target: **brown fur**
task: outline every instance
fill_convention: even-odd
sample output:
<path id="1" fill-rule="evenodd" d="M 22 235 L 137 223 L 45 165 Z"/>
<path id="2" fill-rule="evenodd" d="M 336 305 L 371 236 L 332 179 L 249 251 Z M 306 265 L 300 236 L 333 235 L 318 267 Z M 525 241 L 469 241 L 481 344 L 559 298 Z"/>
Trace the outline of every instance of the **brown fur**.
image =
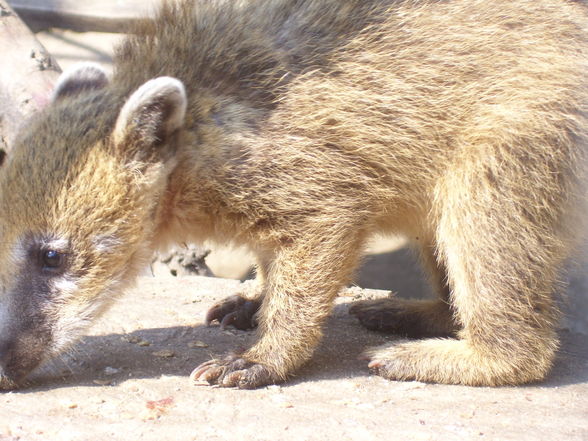
<path id="1" fill-rule="evenodd" d="M 183 6 L 166 6 L 155 24 L 146 23 L 118 49 L 113 80 L 107 84 L 95 68 L 66 76 L 56 90 L 53 104 L 27 127 L 0 177 L 2 301 L 10 330 L 0 354 L 7 384 L 71 342 L 90 319 L 99 314 L 146 262 L 152 250 L 176 242 L 210 240 L 248 245 L 258 254 L 263 281 L 260 287 L 259 340 L 243 354 L 204 364 L 192 377 L 227 386 L 253 387 L 285 379 L 312 355 L 336 293 L 351 281 L 367 238 L 375 232 L 405 234 L 414 240 L 443 299 L 439 302 L 378 305 L 390 328 L 407 335 L 444 335 L 457 333 L 458 338 L 401 342 L 370 351 L 372 369 L 388 378 L 474 385 L 518 384 L 544 378 L 557 350 L 555 290 L 561 265 L 573 246 L 584 200 L 588 134 L 588 14 L 584 3 L 563 0 L 453 1 L 334 0 L 255 0 L 239 2 L 188 2 Z M 45 330 L 46 348 L 25 356 L 19 308 L 37 312 Z M 67 258 L 56 274 L 27 258 L 52 241 L 61 240 Z M 14 299 L 32 266 L 40 275 L 31 289 L 44 300 L 24 307 Z M 353 310 L 366 325 L 373 325 L 374 304 L 359 304 Z M 165 75 L 180 79 L 187 92 L 167 77 L 144 85 L 147 80 Z"/>

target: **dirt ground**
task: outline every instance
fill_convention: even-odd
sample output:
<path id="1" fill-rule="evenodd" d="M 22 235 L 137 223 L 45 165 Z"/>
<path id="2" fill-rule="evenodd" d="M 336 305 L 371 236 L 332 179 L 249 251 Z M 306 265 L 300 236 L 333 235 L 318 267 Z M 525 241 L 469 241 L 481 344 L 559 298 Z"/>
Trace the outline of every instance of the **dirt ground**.
<path id="1" fill-rule="evenodd" d="M 369 374 L 365 361 L 357 360 L 363 349 L 391 341 L 394 337 L 365 331 L 347 311 L 350 303 L 358 299 L 388 295 L 388 292 L 352 289 L 340 296 L 325 330 L 325 338 L 312 360 L 289 383 L 248 391 L 190 385 L 188 377 L 193 368 L 209 358 L 246 345 L 255 337 L 253 332 L 227 331 L 203 325 L 205 311 L 214 301 L 247 288 L 238 281 L 199 277 L 167 277 L 161 274 L 141 277 L 135 289 L 124 295 L 76 347 L 74 353 L 49 363 L 32 376 L 28 386 L 20 390 L 0 394 L 0 441 L 31 440 L 242 440 L 520 440 L 588 440 L 588 343 L 581 318 L 562 328 L 562 347 L 553 372 L 545 382 L 521 387 L 477 388 L 388 381 Z M 397 243 L 377 241 L 358 278 L 358 286 L 396 290 L 403 296 L 426 297 L 428 288 L 409 253 Z M 80 60 L 95 60 L 109 67 L 111 46 L 120 36 L 57 31 L 41 34 L 42 41 L 63 67 Z M 241 278 L 248 270 L 249 256 L 215 250 L 208 261 L 216 274 Z M 572 285 L 576 301 L 586 302 L 588 286 L 583 278 L 576 279 Z"/>
<path id="2" fill-rule="evenodd" d="M 136 288 L 125 295 L 77 346 L 75 354 L 53 362 L 32 376 L 30 385 L 23 390 L 0 394 L 0 440 L 228 440 L 391 440 L 588 440 L 588 343 L 583 335 L 562 332 L 563 346 L 552 375 L 543 383 L 521 387 L 479 388 L 425 384 L 416 382 L 392 382 L 369 374 L 365 362 L 357 359 L 364 348 L 390 341 L 393 337 L 365 331 L 346 310 L 355 299 L 386 295 L 384 291 L 351 289 L 338 298 L 334 312 L 326 328 L 324 341 L 311 361 L 289 383 L 249 391 L 190 385 L 188 375 L 194 367 L 209 358 L 246 345 L 254 336 L 253 332 L 221 331 L 218 326 L 206 327 L 202 323 L 206 309 L 212 302 L 243 289 L 239 281 L 191 276 L 178 278 L 160 277 L 141 277 Z"/>

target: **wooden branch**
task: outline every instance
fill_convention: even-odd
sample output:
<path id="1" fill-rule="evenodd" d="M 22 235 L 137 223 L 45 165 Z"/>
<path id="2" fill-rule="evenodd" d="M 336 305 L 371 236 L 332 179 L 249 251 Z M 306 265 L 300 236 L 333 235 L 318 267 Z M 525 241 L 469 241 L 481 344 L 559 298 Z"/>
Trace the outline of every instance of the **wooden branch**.
<path id="1" fill-rule="evenodd" d="M 117 0 L 61 0 L 57 1 L 47 0 L 8 0 L 13 8 L 30 27 L 36 31 L 53 27 L 65 28 L 80 31 L 115 32 L 115 33 L 128 32 L 128 27 L 141 18 L 152 15 L 162 0 L 127 0 L 123 1 Z"/>
<path id="2" fill-rule="evenodd" d="M 60 72 L 60 67 L 4 0 L 0 0 L 0 54 L 2 54 L 2 62 L 0 66 L 0 149 L 9 150 L 10 146 L 19 127 L 25 119 L 44 106 L 48 101 L 50 93 Z"/>

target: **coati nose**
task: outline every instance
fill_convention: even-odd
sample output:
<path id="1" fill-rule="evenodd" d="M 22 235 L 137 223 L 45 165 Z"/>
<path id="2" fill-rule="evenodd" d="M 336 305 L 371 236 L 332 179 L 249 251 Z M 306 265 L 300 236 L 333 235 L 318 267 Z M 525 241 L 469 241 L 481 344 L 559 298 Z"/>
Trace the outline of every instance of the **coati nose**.
<path id="1" fill-rule="evenodd" d="M 27 352 L 24 357 L 19 350 L 19 342 L 12 339 L 0 339 L 0 390 L 7 388 L 12 388 L 22 380 L 32 370 L 39 364 L 39 359 L 32 356 Z"/>

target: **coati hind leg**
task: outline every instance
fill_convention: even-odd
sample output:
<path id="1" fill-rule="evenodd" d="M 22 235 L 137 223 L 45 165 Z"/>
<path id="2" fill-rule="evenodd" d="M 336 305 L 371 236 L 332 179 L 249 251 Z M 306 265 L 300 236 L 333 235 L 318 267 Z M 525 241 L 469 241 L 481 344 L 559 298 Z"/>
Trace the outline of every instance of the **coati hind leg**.
<path id="1" fill-rule="evenodd" d="M 552 297 L 558 270 L 566 253 L 562 221 L 565 216 L 566 197 L 562 187 L 565 182 L 561 174 L 553 174 L 550 170 L 565 170 L 562 165 L 555 163 L 545 165 L 544 161 L 555 161 L 558 157 L 538 158 L 536 163 L 526 158 L 524 166 L 516 165 L 516 157 L 507 157 L 520 149 L 498 146 L 490 153 L 505 157 L 462 158 L 461 167 L 454 167 L 438 189 L 439 211 L 438 241 L 442 258 L 446 264 L 452 289 L 451 298 L 456 317 L 464 328 L 458 332 L 459 339 L 428 339 L 411 342 L 398 342 L 387 347 L 374 349 L 368 353 L 371 368 L 378 374 L 389 379 L 490 386 L 525 383 L 542 379 L 550 369 L 558 344 L 554 328 L 558 314 Z M 533 200 L 529 200 L 529 185 L 533 186 Z M 529 176 L 541 181 L 529 184 Z"/>
<path id="2" fill-rule="evenodd" d="M 355 302 L 350 309 L 350 313 L 356 316 L 362 325 L 371 330 L 393 333 L 411 338 L 438 337 L 454 336 L 458 328 L 453 318 L 453 314 L 450 308 L 450 293 L 444 265 L 438 262 L 434 254 L 434 249 L 428 241 L 426 245 L 421 247 L 421 260 L 424 266 L 428 271 L 431 283 L 440 297 L 434 300 L 407 300 L 399 298 L 388 298 Z"/>
<path id="3" fill-rule="evenodd" d="M 340 289 L 348 283 L 351 275 L 358 262 L 365 236 L 360 229 L 364 226 L 358 222 L 354 226 L 336 225 L 323 226 L 311 225 L 300 230 L 308 232 L 277 250 L 267 275 L 262 304 L 258 314 L 258 341 L 243 353 L 205 363 L 196 368 L 191 376 L 192 380 L 229 387 L 250 388 L 285 380 L 292 372 L 309 359 L 322 334 L 322 325 L 331 310 L 333 300 Z"/>

